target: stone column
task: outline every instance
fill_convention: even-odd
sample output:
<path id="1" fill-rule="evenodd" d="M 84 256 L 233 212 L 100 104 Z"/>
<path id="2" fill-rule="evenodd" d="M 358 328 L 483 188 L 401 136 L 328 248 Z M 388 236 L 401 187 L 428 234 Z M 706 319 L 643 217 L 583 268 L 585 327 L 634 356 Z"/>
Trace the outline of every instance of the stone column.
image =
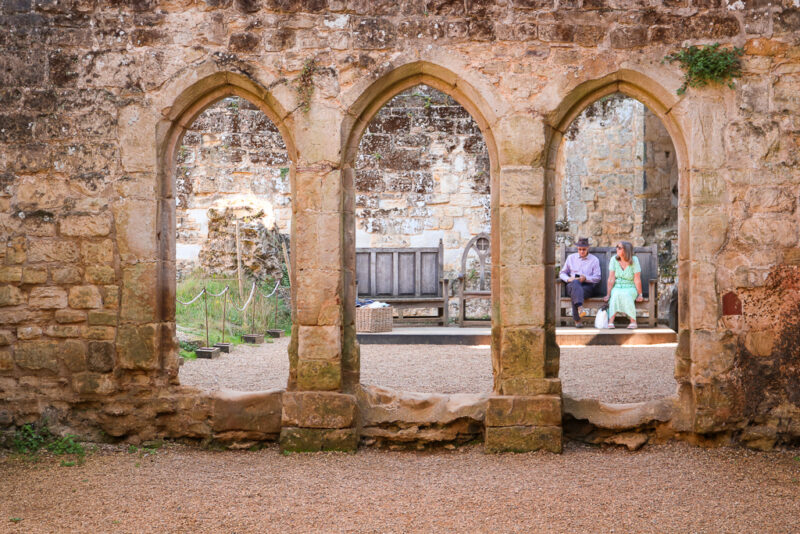
<path id="1" fill-rule="evenodd" d="M 537 153 L 541 153 L 544 136 L 538 137 L 535 132 L 544 130 L 543 123 L 520 118 L 500 131 L 505 137 L 497 139 L 501 150 L 501 165 L 492 189 L 493 230 L 492 249 L 493 273 L 492 281 L 493 303 L 492 358 L 494 377 L 494 395 L 489 399 L 486 415 L 486 450 L 490 452 L 546 450 L 560 452 L 562 448 L 561 407 L 561 386 L 558 377 L 558 356 L 552 312 L 547 311 L 552 298 L 554 272 L 551 254 L 546 254 L 552 235 L 552 207 L 546 205 L 545 172 Z M 533 156 L 525 148 L 532 147 Z"/>
<path id="2" fill-rule="evenodd" d="M 341 117 L 338 111 L 315 102 L 307 112 L 298 109 L 292 116 L 298 155 L 293 177 L 293 211 L 291 252 L 293 300 L 293 328 L 290 349 L 290 374 L 287 392 L 283 395 L 281 449 L 290 451 L 355 450 L 358 442 L 355 412 L 355 397 L 343 392 L 342 340 L 343 336 L 343 240 L 342 181 L 339 169 L 339 132 Z"/>

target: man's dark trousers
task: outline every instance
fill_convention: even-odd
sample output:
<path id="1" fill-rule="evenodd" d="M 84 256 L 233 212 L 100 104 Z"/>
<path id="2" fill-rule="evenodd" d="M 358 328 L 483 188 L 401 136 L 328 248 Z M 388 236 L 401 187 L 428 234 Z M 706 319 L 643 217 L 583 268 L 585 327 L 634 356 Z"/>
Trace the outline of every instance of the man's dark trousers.
<path id="1" fill-rule="evenodd" d="M 578 280 L 574 280 L 571 282 L 567 283 L 567 294 L 570 296 L 572 304 L 572 313 L 573 319 L 577 322 L 581 320 L 577 309 L 584 304 L 584 299 L 589 298 L 594 294 L 598 285 L 597 283 L 581 282 Z"/>

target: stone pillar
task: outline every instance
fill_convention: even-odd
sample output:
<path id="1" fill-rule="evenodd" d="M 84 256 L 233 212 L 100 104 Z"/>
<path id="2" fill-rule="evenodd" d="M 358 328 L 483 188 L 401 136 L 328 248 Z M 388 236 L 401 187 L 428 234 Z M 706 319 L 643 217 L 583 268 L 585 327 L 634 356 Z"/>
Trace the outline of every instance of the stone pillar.
<path id="1" fill-rule="evenodd" d="M 492 355 L 494 378 L 494 395 L 489 399 L 486 415 L 486 450 L 490 452 L 546 450 L 560 452 L 562 448 L 561 407 L 561 386 L 558 377 L 558 348 L 556 344 L 553 314 L 547 311 L 551 300 L 554 275 L 553 262 L 546 251 L 552 238 L 553 224 L 548 224 L 548 215 L 552 218 L 552 208 L 547 206 L 544 168 L 540 163 L 533 165 L 521 163 L 541 160 L 544 135 L 537 141 L 536 132 L 545 130 L 541 122 L 531 124 L 529 120 L 519 117 L 499 129 L 502 137 L 498 136 L 501 166 L 492 187 L 493 231 L 492 247 L 493 271 L 492 284 L 493 302 Z M 533 158 L 522 147 L 533 147 Z"/>
<path id="2" fill-rule="evenodd" d="M 298 109 L 292 116 L 299 158 L 293 176 L 292 268 L 293 308 L 293 328 L 290 349 L 290 374 L 287 392 L 283 395 L 282 425 L 280 440 L 281 449 L 287 451 L 355 450 L 358 442 L 355 412 L 355 397 L 343 392 L 343 265 L 343 191 L 341 173 L 338 168 L 340 143 L 337 137 L 341 118 L 337 111 L 315 102 L 307 112 Z"/>

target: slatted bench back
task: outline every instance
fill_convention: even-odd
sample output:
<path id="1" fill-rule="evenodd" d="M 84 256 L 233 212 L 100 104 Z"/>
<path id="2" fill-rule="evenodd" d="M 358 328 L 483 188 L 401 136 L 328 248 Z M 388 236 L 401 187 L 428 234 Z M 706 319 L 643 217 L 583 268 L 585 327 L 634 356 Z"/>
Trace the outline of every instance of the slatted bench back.
<path id="1" fill-rule="evenodd" d="M 410 248 L 356 248 L 356 272 L 359 297 L 432 297 L 443 296 L 440 281 L 443 275 L 443 245 L 441 239 L 438 247 Z"/>

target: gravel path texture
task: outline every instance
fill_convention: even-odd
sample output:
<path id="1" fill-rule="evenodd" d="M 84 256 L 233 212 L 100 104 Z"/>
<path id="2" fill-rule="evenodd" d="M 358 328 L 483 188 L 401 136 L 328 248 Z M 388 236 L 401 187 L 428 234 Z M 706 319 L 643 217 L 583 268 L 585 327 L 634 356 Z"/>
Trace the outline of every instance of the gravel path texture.
<path id="1" fill-rule="evenodd" d="M 673 377 L 675 344 L 653 346 L 613 346 L 565 347 L 561 349 L 560 376 L 565 393 L 575 398 L 591 398 L 613 403 L 638 402 L 671 396 L 676 393 L 677 385 Z M 361 382 L 406 391 L 441 393 L 479 393 L 492 390 L 492 375 L 490 351 L 486 346 L 424 345 L 362 345 L 361 350 Z M 287 338 L 281 338 L 260 346 L 242 345 L 214 360 L 187 360 L 180 370 L 180 383 L 207 389 L 227 389 L 250 391 L 285 387 L 288 375 Z"/>
<path id="2" fill-rule="evenodd" d="M 0 533 L 263 533 L 318 532 L 322 533 L 555 532 L 735 532 L 796 533 L 800 514 L 800 450 L 764 453 L 729 448 L 706 450 L 679 443 L 652 446 L 635 453 L 568 443 L 563 455 L 542 453 L 486 455 L 481 445 L 424 453 L 360 449 L 357 454 L 331 453 L 280 455 L 274 445 L 260 451 L 216 452 L 168 444 L 150 455 L 105 446 L 77 467 L 60 467 L 57 457 L 32 463 L 0 453 Z"/>

